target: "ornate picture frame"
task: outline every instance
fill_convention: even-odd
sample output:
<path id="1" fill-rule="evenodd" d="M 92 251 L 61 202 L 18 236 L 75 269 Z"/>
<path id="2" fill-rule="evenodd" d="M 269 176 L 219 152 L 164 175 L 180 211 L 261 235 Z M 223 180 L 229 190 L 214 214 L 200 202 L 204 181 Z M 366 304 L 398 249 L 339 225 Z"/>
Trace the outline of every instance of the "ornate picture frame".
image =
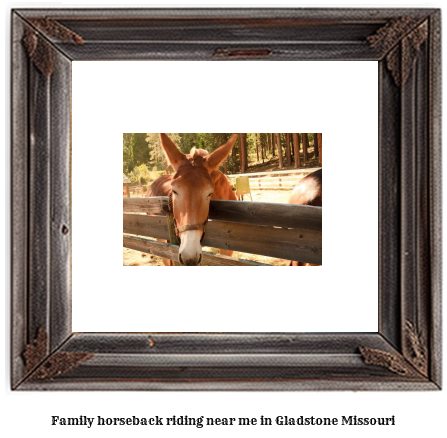
<path id="1" fill-rule="evenodd" d="M 12 255 L 12 357 L 11 388 L 22 390 L 400 390 L 432 390 L 441 389 L 441 35 L 440 10 L 433 9 L 81 9 L 17 9 L 12 12 Z M 378 62 L 379 90 L 379 327 L 378 333 L 184 333 L 72 333 L 71 319 L 71 62 L 75 60 L 161 60 L 217 61 L 248 60 L 366 60 Z"/>

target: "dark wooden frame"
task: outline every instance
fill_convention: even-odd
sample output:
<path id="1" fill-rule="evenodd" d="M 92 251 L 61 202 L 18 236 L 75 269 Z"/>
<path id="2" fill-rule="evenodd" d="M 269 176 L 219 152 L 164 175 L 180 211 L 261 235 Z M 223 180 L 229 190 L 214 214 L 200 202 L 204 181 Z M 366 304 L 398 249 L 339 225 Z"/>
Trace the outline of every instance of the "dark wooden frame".
<path id="1" fill-rule="evenodd" d="M 12 11 L 12 359 L 11 387 L 24 390 L 81 389 L 168 390 L 172 389 L 279 390 L 424 390 L 441 388 L 441 117 L 440 10 L 430 9 L 248 9 L 30 10 Z M 262 333 L 180 334 L 158 333 L 71 333 L 71 162 L 71 60 L 115 60 L 146 59 L 230 60 L 234 59 L 297 60 L 378 60 L 379 90 L 379 301 L 379 333 Z"/>

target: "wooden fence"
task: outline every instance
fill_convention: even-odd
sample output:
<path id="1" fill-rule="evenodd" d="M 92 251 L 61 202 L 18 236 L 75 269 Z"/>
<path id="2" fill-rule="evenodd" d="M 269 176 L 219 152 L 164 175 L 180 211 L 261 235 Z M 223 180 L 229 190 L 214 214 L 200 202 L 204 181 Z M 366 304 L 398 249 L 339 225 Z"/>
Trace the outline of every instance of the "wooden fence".
<path id="1" fill-rule="evenodd" d="M 213 200 L 210 205 L 210 213 L 203 246 L 230 250 L 322 265 L 322 208 L 318 207 L 283 204 Z M 169 240 L 169 232 L 166 214 L 168 197 L 154 197 L 150 198 L 123 198 L 123 247 L 178 261 L 178 246 L 147 239 L 147 237 Z M 204 253 L 201 265 L 260 265 L 259 263 L 208 253 Z"/>
<path id="2" fill-rule="evenodd" d="M 280 171 L 252 173 L 237 175 L 228 175 L 228 178 L 233 179 L 242 176 L 249 176 L 250 190 L 287 190 L 291 191 L 298 183 L 301 179 L 320 168 L 309 168 L 305 169 Z"/>
<path id="3" fill-rule="evenodd" d="M 139 185 L 140 186 L 129 186 L 130 195 L 133 196 L 144 196 L 145 194 L 145 190 L 144 192 L 143 186 Z"/>
<path id="4" fill-rule="evenodd" d="M 267 177 L 249 178 L 250 190 L 292 190 L 305 175 L 301 176 L 294 176 L 272 177 Z"/>
<path id="5" fill-rule="evenodd" d="M 258 172 L 239 174 L 232 174 L 226 175 L 230 178 L 234 178 L 240 176 L 256 177 L 269 176 L 277 176 L 298 175 L 302 175 L 304 176 L 322 168 L 320 167 L 314 167 L 310 168 L 305 168 L 285 170 L 276 170 L 265 172 Z"/>

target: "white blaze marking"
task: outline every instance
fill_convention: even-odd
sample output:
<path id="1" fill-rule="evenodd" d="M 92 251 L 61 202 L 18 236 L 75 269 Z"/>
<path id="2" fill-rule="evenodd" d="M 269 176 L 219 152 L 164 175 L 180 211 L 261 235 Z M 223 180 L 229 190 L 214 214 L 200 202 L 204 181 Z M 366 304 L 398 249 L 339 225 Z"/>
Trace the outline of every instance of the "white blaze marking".
<path id="1" fill-rule="evenodd" d="M 192 230 L 181 233 L 181 242 L 179 250 L 183 263 L 187 264 L 192 261 L 197 263 L 199 259 L 202 252 L 200 241 L 202 235 L 202 231 L 198 230 Z"/>

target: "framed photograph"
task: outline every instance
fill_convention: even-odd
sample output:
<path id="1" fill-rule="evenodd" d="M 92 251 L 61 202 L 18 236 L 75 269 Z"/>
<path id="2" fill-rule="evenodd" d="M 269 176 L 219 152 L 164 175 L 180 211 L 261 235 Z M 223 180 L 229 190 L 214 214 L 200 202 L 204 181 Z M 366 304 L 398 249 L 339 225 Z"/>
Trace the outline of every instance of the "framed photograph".
<path id="1" fill-rule="evenodd" d="M 134 266 L 154 266 L 162 264 L 168 266 L 254 266 L 277 265 L 318 266 L 322 264 L 322 170 L 318 151 L 322 151 L 322 134 L 292 133 L 175 133 L 171 134 L 127 133 L 123 135 L 123 181 L 127 177 L 129 190 L 123 187 L 123 194 L 125 245 L 122 263 Z M 148 251 L 154 256 L 141 261 L 140 254 Z M 247 174 L 249 158 L 255 171 Z M 309 138 L 312 139 L 312 152 L 308 152 Z M 244 200 L 244 195 L 250 204 L 233 202 Z M 306 163 L 306 167 L 300 168 L 301 160 Z M 287 241 L 288 245 L 279 245 L 281 241 Z M 292 149 L 291 140 L 293 136 L 295 142 Z M 158 241 L 170 242 L 169 246 Z M 133 183 L 128 179 L 126 173 L 130 175 Z M 202 247 L 210 247 L 207 252 Z"/>
<path id="2" fill-rule="evenodd" d="M 19 390 L 439 390 L 441 386 L 441 38 L 440 10 L 430 9 L 19 9 L 12 12 L 12 350 L 11 388 Z M 119 193 L 123 163 L 123 133 L 173 131 L 184 133 L 256 132 L 248 140 L 256 143 L 259 133 L 294 131 L 324 133 L 325 160 L 325 215 L 322 221 L 322 207 L 278 204 L 273 214 L 262 204 L 224 199 L 209 200 L 209 222 L 182 223 L 173 209 L 178 194 L 158 193 L 159 198 L 122 198 Z M 270 256 L 322 265 L 317 267 L 220 266 L 254 264 L 225 254 L 180 255 L 173 239 L 190 230 L 199 234 L 208 229 L 202 244 L 246 252 L 259 247 Z M 179 150 L 187 134 L 159 134 L 149 141 L 160 139 L 172 165 L 195 157 L 212 172 L 231 151 L 207 155 Z M 169 258 L 182 264 L 207 259 L 211 267 L 124 267 L 121 246 Z M 151 212 L 163 217 L 156 235 L 143 232 L 149 221 L 156 228 Z M 221 134 L 222 142 L 245 142 L 243 134 Z M 221 229 L 241 236 L 234 242 L 218 228 L 219 221 L 236 224 Z M 210 134 L 195 134 L 194 148 L 214 139 Z M 277 141 L 292 142 L 292 134 L 277 134 Z M 171 240 L 171 244 L 152 242 L 146 236 Z M 304 134 L 316 148 L 318 134 Z"/>

